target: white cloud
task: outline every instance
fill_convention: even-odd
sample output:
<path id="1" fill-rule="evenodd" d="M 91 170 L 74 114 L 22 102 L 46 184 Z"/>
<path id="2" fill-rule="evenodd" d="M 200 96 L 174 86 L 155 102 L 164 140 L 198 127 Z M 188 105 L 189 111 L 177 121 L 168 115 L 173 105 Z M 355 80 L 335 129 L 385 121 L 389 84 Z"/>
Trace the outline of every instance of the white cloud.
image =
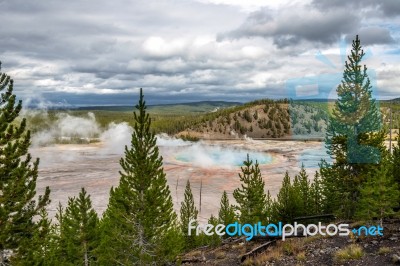
<path id="1" fill-rule="evenodd" d="M 2 26 L 0 30 L 0 40 L 3 49 L 0 55 L 4 70 L 15 78 L 15 87 L 19 97 L 26 99 L 35 95 L 57 102 L 85 103 L 95 104 L 99 98 L 108 104 L 131 104 L 140 86 L 146 89 L 149 104 L 154 104 L 165 99 L 170 101 L 221 100 L 245 101 L 261 97 L 286 97 L 285 84 L 287 79 L 341 72 L 343 67 L 340 56 L 339 39 L 347 34 L 350 39 L 358 32 L 368 45 L 364 49 L 371 49 L 372 55 L 366 62 L 370 69 L 377 69 L 380 95 L 386 97 L 398 96 L 398 71 L 393 68 L 399 60 L 399 53 L 386 54 L 390 50 L 397 50 L 400 36 L 400 18 L 391 13 L 390 20 L 378 12 L 375 16 L 368 15 L 372 7 L 379 7 L 382 12 L 388 12 L 389 5 L 382 6 L 369 0 L 367 9 L 357 1 L 360 12 L 349 14 L 349 8 L 355 8 L 346 1 L 323 1 L 318 5 L 309 1 L 206 0 L 196 1 L 181 0 L 149 1 L 144 5 L 139 1 L 129 1 L 117 0 L 112 2 L 101 0 L 97 2 L 85 1 L 79 4 L 69 1 L 56 0 L 46 4 L 36 1 L 26 4 L 24 0 L 2 2 Z M 330 66 L 315 57 L 319 50 L 335 67 Z M 383 63 L 387 64 L 386 68 L 379 68 Z"/>

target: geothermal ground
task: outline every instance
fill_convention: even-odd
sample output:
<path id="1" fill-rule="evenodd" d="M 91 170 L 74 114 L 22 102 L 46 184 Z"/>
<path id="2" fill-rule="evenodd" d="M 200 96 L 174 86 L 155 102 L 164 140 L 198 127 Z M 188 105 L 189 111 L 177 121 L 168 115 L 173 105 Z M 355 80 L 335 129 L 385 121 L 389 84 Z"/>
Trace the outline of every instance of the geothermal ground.
<path id="1" fill-rule="evenodd" d="M 251 159 L 258 160 L 266 186 L 274 198 L 280 187 L 285 171 L 289 171 L 292 177 L 298 172 L 303 162 L 312 179 L 321 158 L 326 158 L 322 142 L 233 140 L 229 141 L 203 141 L 194 143 L 173 139 L 158 138 L 158 143 L 163 160 L 166 174 L 176 210 L 179 211 L 187 179 L 191 182 L 192 190 L 197 208 L 200 210 L 200 188 L 202 186 L 200 221 L 205 221 L 212 214 L 216 215 L 218 211 L 220 198 L 225 189 L 233 202 L 232 191 L 240 185 L 238 173 L 240 172 L 240 162 L 246 158 L 248 152 Z M 110 187 L 118 185 L 120 168 L 119 161 L 123 154 L 122 149 L 116 150 L 102 143 L 83 145 L 55 145 L 37 148 L 33 148 L 31 152 L 34 157 L 39 157 L 41 161 L 37 192 L 42 193 L 45 187 L 49 186 L 51 190 L 51 203 L 48 209 L 52 218 L 60 201 L 65 207 L 68 197 L 78 195 L 81 187 L 85 187 L 91 195 L 94 208 L 101 214 L 107 207 Z"/>

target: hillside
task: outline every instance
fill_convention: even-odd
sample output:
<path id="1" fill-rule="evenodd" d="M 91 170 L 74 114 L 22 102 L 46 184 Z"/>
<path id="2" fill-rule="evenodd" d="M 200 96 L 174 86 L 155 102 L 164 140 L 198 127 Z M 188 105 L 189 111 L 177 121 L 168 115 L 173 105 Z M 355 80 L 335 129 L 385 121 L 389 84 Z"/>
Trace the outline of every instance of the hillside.
<path id="1" fill-rule="evenodd" d="M 242 105 L 238 107 L 225 109 L 210 115 L 204 115 L 203 119 L 198 123 L 193 125 L 178 133 L 177 136 L 193 138 L 210 139 L 231 139 L 240 137 L 263 138 L 276 138 L 299 137 L 322 137 L 326 127 L 327 114 L 321 107 L 316 104 L 301 102 L 292 103 L 282 100 L 277 101 L 269 100 L 261 100 Z"/>
<path id="2" fill-rule="evenodd" d="M 188 252 L 181 257 L 182 265 L 219 265 L 223 266 L 240 265 L 339 265 L 400 265 L 400 251 L 399 232 L 400 220 L 388 220 L 384 225 L 385 235 L 380 237 L 372 236 L 349 237 L 337 236 L 322 236 L 320 235 L 308 237 L 289 238 L 284 241 L 274 238 L 260 237 L 250 241 L 246 241 L 242 238 L 237 237 L 225 239 L 221 244 L 214 246 L 206 246 Z M 354 228 L 358 228 L 360 223 L 354 223 L 349 227 Z"/>

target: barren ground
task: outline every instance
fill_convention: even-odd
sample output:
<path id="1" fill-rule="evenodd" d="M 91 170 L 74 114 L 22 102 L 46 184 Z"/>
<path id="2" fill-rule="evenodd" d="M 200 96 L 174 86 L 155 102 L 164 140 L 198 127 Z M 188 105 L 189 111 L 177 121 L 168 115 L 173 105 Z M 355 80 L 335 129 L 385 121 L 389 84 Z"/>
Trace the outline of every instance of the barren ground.
<path id="1" fill-rule="evenodd" d="M 65 206 L 69 196 L 77 196 L 81 187 L 85 187 L 91 195 L 94 208 L 101 214 L 107 207 L 110 187 L 118 185 L 120 167 L 119 160 L 124 155 L 107 151 L 101 143 L 85 145 L 57 145 L 32 149 L 31 152 L 34 157 L 39 157 L 41 161 L 39 177 L 37 186 L 38 192 L 42 193 L 45 187 L 49 186 L 51 190 L 51 203 L 48 209 L 50 216 L 54 215 L 59 201 Z M 179 210 L 184 191 L 186 180 L 190 180 L 197 207 L 200 209 L 200 186 L 202 182 L 202 188 L 200 220 L 205 221 L 212 214 L 217 214 L 221 195 L 225 189 L 232 199 L 232 191 L 240 185 L 238 174 L 240 170 L 240 166 L 201 166 L 180 161 L 175 158 L 178 147 L 171 147 L 161 146 L 160 150 L 164 160 L 164 166 L 176 210 Z M 233 140 L 229 141 L 206 141 L 203 145 L 209 145 L 236 148 L 267 153 L 273 157 L 273 161 L 269 164 L 260 165 L 261 171 L 267 187 L 274 197 L 280 188 L 282 178 L 287 169 L 293 176 L 301 166 L 301 162 L 304 162 L 311 179 L 319 161 L 324 154 L 323 149 L 323 143 L 319 142 L 287 141 L 274 141 Z"/>

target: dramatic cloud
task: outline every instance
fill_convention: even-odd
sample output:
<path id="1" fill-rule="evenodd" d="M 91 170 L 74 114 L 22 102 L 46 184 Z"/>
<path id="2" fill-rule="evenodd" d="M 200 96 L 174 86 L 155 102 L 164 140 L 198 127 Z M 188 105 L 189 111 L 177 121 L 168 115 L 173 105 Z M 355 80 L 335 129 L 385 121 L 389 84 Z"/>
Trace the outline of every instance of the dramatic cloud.
<path id="1" fill-rule="evenodd" d="M 358 32 L 353 32 L 353 34 L 348 35 L 346 39 L 349 42 L 353 39 L 356 34 L 358 34 L 364 45 L 383 44 L 388 44 L 393 43 L 395 42 L 388 29 L 379 27 L 369 27 L 365 28 L 361 28 Z"/>
<path id="2" fill-rule="evenodd" d="M 0 12 L 2 19 L 0 30 L 0 59 L 3 63 L 3 70 L 15 79 L 15 86 L 18 96 L 32 103 L 46 101 L 58 106 L 83 105 L 111 105 L 116 104 L 131 105 L 136 101 L 139 88 L 143 87 L 149 104 L 207 100 L 221 100 L 244 101 L 265 97 L 287 97 L 286 82 L 291 79 L 342 71 L 342 64 L 338 42 L 343 36 L 349 41 L 358 33 L 366 49 L 370 48 L 373 60 L 367 61 L 371 69 L 380 69 L 382 64 L 393 66 L 399 58 L 399 53 L 387 53 L 397 49 L 400 36 L 400 19 L 397 15 L 398 7 L 391 1 L 308 1 L 300 3 L 289 1 L 259 1 L 197 0 L 136 1 L 117 0 L 112 2 L 103 0 L 74 2 L 57 0 L 49 1 L 0 0 Z M 397 75 L 392 71 L 386 70 L 385 78 L 377 84 L 385 87 L 380 94 L 385 97 L 396 96 Z M 327 58 L 323 63 L 315 58 L 318 52 Z"/>
<path id="3" fill-rule="evenodd" d="M 293 46 L 298 45 L 301 40 L 306 40 L 312 42 L 331 44 L 339 39 L 341 35 L 353 31 L 359 27 L 360 18 L 356 16 L 349 16 L 347 10 L 337 10 L 322 12 L 318 10 L 307 7 L 292 6 L 278 11 L 273 11 L 266 9 L 251 13 L 244 23 L 236 30 L 220 36 L 222 40 L 224 37 L 231 38 L 256 37 L 273 38 L 274 42 L 278 47 Z"/>
<path id="4" fill-rule="evenodd" d="M 378 15 L 391 16 L 395 17 L 400 15 L 400 6 L 398 0 L 386 0 L 382 1 L 376 0 L 354 0 L 350 1 L 346 0 L 334 0 L 336 1 L 328 0 L 314 0 L 313 5 L 322 10 L 325 10 L 333 8 L 346 8 L 349 10 L 354 10 L 354 12 L 360 12 L 366 9 L 371 9 L 375 11 L 379 11 L 382 13 Z"/>

